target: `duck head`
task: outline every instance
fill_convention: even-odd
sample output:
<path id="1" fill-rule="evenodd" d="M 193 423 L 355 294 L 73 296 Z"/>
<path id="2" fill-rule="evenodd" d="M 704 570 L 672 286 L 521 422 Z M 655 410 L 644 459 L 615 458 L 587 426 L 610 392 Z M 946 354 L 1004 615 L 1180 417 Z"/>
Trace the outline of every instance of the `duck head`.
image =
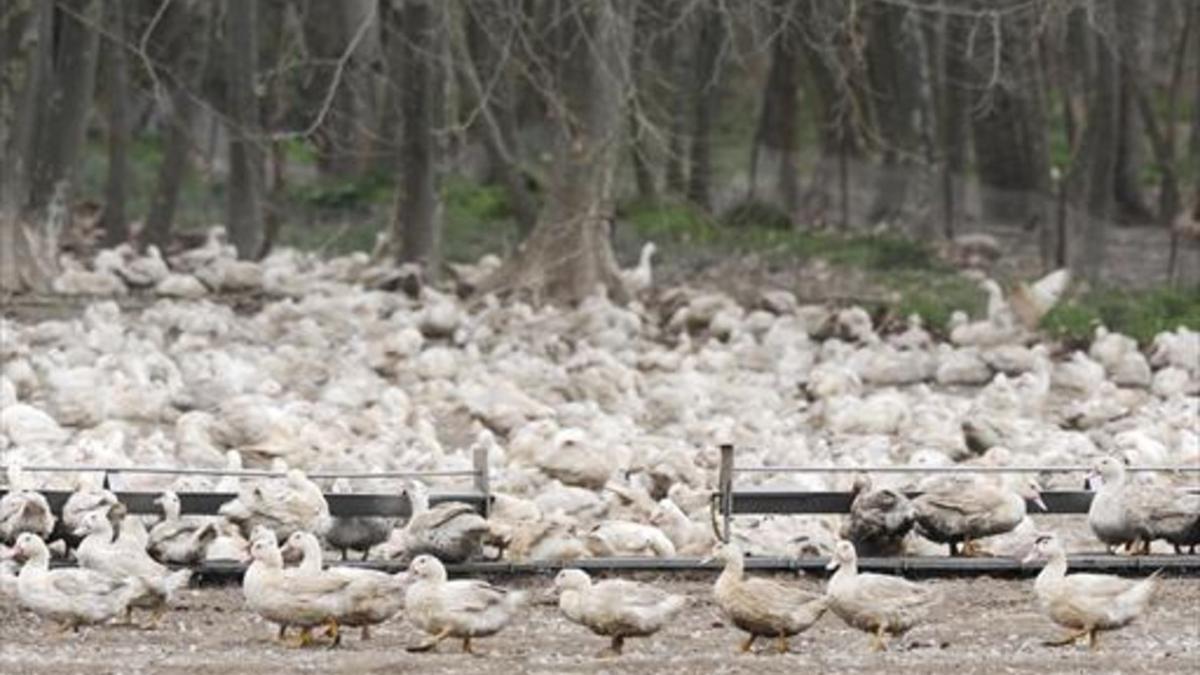
<path id="1" fill-rule="evenodd" d="M 591 585 L 591 580 L 587 573 L 582 570 L 576 569 L 562 569 L 556 576 L 554 580 L 554 585 L 556 589 L 560 591 L 573 590 L 583 590 L 587 588 Z"/>
<path id="2" fill-rule="evenodd" d="M 840 540 L 835 544 L 832 557 L 826 567 L 827 570 L 835 570 L 843 566 L 847 566 L 856 563 L 857 559 L 857 555 L 855 547 L 850 541 L 844 540 Z"/>
<path id="3" fill-rule="evenodd" d="M 422 554 L 413 559 L 409 568 L 410 573 L 419 580 L 427 581 L 444 582 L 447 577 L 445 569 L 441 562 L 433 556 L 426 554 Z"/>

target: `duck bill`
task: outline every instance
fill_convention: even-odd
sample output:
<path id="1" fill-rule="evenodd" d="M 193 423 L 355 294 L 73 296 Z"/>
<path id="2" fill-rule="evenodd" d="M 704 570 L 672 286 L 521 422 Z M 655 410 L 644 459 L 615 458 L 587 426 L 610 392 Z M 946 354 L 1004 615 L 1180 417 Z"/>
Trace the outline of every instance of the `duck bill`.
<path id="1" fill-rule="evenodd" d="M 836 570 L 840 565 L 840 561 L 836 558 L 831 558 L 829 562 L 826 564 L 825 569 L 828 570 Z"/>
<path id="2" fill-rule="evenodd" d="M 1098 472 L 1093 471 L 1089 473 L 1085 479 L 1085 489 L 1093 491 L 1098 490 L 1103 484 L 1103 480 L 1101 476 Z"/>
<path id="3" fill-rule="evenodd" d="M 1028 564 L 1033 562 L 1038 559 L 1038 554 L 1036 550 L 1034 550 L 1024 556 L 1021 560 L 1021 564 Z"/>
<path id="4" fill-rule="evenodd" d="M 1039 494 L 1032 499 L 1033 503 L 1037 506 L 1039 510 L 1045 512 L 1049 510 L 1041 495 Z"/>
<path id="5" fill-rule="evenodd" d="M 699 563 L 700 566 L 708 566 L 714 563 L 716 559 L 713 555 L 702 559 Z"/>

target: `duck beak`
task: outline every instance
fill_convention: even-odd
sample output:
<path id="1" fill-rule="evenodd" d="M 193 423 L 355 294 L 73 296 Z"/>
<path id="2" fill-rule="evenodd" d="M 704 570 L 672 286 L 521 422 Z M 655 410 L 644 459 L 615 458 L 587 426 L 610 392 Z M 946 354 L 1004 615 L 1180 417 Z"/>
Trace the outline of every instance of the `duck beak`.
<path id="1" fill-rule="evenodd" d="M 1040 510 L 1044 512 L 1049 510 L 1043 499 L 1040 493 L 1034 497 L 1033 502 Z"/>
<path id="2" fill-rule="evenodd" d="M 716 559 L 715 556 L 709 556 L 702 559 L 699 563 L 700 566 L 708 566 L 715 562 Z"/>
<path id="3" fill-rule="evenodd" d="M 836 570 L 840 565 L 840 561 L 836 557 L 832 557 L 826 565 L 825 568 L 827 570 Z"/>
<path id="4" fill-rule="evenodd" d="M 1036 549 L 1031 551 L 1020 560 L 1021 564 L 1028 564 L 1038 559 L 1038 553 Z"/>
<path id="5" fill-rule="evenodd" d="M 1100 474 L 1095 471 L 1091 471 L 1085 479 L 1085 489 L 1094 491 L 1100 488 L 1103 484 L 1103 480 Z"/>

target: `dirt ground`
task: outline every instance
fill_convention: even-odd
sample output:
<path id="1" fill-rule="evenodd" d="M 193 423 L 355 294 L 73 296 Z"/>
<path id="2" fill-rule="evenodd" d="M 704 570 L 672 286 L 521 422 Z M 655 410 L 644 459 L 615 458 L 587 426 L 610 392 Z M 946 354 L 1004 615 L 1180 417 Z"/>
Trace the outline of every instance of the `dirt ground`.
<path id="1" fill-rule="evenodd" d="M 1165 579 L 1149 615 L 1143 621 L 1118 632 L 1104 634 L 1095 653 L 1083 646 L 1055 648 L 1040 644 L 1060 631 L 1037 613 L 1031 581 L 955 580 L 932 582 L 943 590 L 944 600 L 930 622 L 897 641 L 888 653 L 869 652 L 867 635 L 849 629 L 830 613 L 808 632 L 792 640 L 792 654 L 777 655 L 764 643 L 753 656 L 735 653 L 741 634 L 724 624 L 710 598 L 710 580 L 658 582 L 693 599 L 678 622 L 652 638 L 628 641 L 625 655 L 617 659 L 595 658 L 607 642 L 561 617 L 548 596 L 548 578 L 511 584 L 530 588 L 538 602 L 500 635 L 475 643 L 483 657 L 461 654 L 457 644 L 444 643 L 437 654 L 410 654 L 403 649 L 424 639 L 401 617 L 377 629 L 370 642 L 348 632 L 340 650 L 294 648 L 274 642 L 274 628 L 243 609 L 238 587 L 194 589 L 187 592 L 181 605 L 153 632 L 107 625 L 64 636 L 7 600 L 0 604 L 0 672 L 61 674 L 150 673 L 375 673 L 419 670 L 423 673 L 758 673 L 764 674 L 797 672 L 914 673 L 1169 673 L 1200 672 L 1200 580 Z M 818 582 L 798 578 L 794 583 L 817 590 Z"/>

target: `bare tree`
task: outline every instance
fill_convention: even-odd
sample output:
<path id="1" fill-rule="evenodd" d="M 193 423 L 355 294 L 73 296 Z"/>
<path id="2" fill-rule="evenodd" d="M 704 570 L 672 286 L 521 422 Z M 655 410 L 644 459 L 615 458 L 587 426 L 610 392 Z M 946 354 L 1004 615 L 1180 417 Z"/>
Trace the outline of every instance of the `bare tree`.
<path id="1" fill-rule="evenodd" d="M 907 197 L 917 143 L 915 121 L 919 107 L 919 33 L 913 29 L 908 9 L 898 4 L 872 5 L 868 14 L 867 73 L 872 94 L 873 112 L 882 147 L 882 165 L 877 183 L 876 197 L 868 216 L 868 222 L 896 221 L 900 216 Z"/>
<path id="2" fill-rule="evenodd" d="M 517 252 L 484 285 L 480 292 L 527 291 L 542 300 L 576 302 L 602 288 L 615 300 L 624 301 L 628 293 L 622 285 L 609 241 L 613 204 L 614 176 L 625 116 L 632 11 L 628 0 L 599 0 L 587 3 L 553 2 L 554 31 L 547 46 L 555 56 L 549 80 L 542 85 L 553 111 L 553 129 L 556 136 L 556 163 L 547 202 L 537 227 Z"/>
<path id="3" fill-rule="evenodd" d="M 225 73 L 227 114 L 231 121 L 229 151 L 228 225 L 231 242 L 236 246 L 240 258 L 251 259 L 257 256 L 262 246 L 263 232 L 262 189 L 264 161 L 259 129 L 260 110 L 256 86 L 258 68 L 257 3 L 228 0 L 225 7 L 227 40 Z"/>

